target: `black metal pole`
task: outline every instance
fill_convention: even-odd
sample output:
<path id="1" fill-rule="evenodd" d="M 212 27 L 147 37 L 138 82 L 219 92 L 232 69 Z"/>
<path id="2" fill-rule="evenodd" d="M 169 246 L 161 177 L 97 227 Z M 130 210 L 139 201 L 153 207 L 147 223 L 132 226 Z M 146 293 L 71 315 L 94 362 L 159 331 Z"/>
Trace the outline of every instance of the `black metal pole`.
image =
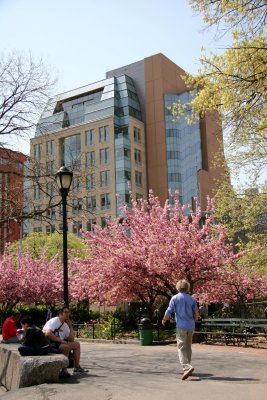
<path id="1" fill-rule="evenodd" d="M 68 282 L 68 264 L 67 243 L 67 229 L 68 231 L 67 224 L 67 203 L 66 198 L 67 200 L 67 195 L 62 189 L 61 193 L 62 197 L 62 202 L 63 222 L 63 275 L 64 295 L 64 305 L 65 307 L 69 307 Z"/>

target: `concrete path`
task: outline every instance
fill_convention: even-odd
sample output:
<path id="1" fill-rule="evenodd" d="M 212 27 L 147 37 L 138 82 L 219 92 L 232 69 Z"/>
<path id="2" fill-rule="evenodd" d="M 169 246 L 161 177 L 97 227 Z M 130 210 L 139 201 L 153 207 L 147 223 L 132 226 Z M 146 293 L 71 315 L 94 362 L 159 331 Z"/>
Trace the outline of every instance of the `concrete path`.
<path id="1" fill-rule="evenodd" d="M 89 374 L 84 376 L 75 376 L 58 384 L 45 384 L 12 392 L 6 392 L 0 391 L 0 400 L 16 400 L 20 399 L 35 400 L 86 400 L 90 399 L 95 400 L 193 400 L 267 400 L 267 351 L 262 349 L 256 350 L 225 346 L 220 347 L 216 346 L 193 344 L 193 364 L 195 368 L 194 374 L 185 381 L 181 381 L 181 369 L 179 364 L 175 345 L 155 346 L 141 346 L 137 344 L 82 343 L 82 366 L 89 368 Z"/>

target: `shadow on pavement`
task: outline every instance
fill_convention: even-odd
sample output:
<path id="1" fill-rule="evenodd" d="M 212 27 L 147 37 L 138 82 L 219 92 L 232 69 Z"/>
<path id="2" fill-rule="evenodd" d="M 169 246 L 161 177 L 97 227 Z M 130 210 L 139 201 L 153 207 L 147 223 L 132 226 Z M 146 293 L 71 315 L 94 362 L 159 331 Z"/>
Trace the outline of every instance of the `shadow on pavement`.
<path id="1" fill-rule="evenodd" d="M 87 378 L 106 378 L 107 376 L 108 375 L 103 375 L 86 374 L 82 375 L 71 375 L 71 377 L 69 378 L 64 379 L 60 379 L 58 383 L 61 384 L 61 383 L 65 385 L 65 384 L 69 383 L 70 384 L 79 384 L 82 379 Z"/>
<path id="2" fill-rule="evenodd" d="M 199 381 L 200 380 L 205 380 L 224 381 L 241 382 L 245 381 L 250 382 L 255 382 L 260 381 L 260 379 L 248 378 L 244 377 L 242 378 L 232 377 L 228 377 L 214 376 L 211 374 L 199 373 L 195 373 L 190 380 L 192 381 L 195 380 Z M 199 379 L 194 379 L 194 378 L 198 378 Z"/>
<path id="3" fill-rule="evenodd" d="M 210 380 L 225 381 L 232 381 L 239 382 L 246 381 L 251 382 L 256 381 L 254 382 L 260 381 L 260 379 L 246 378 L 241 378 L 225 377 L 213 377 L 209 379 L 212 379 Z"/>

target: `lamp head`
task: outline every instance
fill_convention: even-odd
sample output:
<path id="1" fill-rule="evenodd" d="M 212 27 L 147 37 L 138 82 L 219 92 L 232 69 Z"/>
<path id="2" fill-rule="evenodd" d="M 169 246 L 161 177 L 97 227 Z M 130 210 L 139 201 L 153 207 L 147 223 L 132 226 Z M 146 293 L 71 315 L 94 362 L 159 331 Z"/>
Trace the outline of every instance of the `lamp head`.
<path id="1" fill-rule="evenodd" d="M 69 169 L 62 165 L 55 175 L 55 178 L 58 186 L 61 193 L 67 195 L 69 191 L 72 181 L 73 176 L 73 172 L 68 170 Z"/>

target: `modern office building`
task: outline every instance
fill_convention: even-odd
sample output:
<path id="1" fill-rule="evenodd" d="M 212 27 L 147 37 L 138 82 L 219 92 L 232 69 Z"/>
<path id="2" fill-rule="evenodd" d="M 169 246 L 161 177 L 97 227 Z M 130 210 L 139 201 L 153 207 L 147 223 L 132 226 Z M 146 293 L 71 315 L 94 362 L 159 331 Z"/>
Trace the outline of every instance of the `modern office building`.
<path id="1" fill-rule="evenodd" d="M 204 210 L 207 195 L 212 195 L 216 187 L 215 179 L 219 180 L 223 178 L 223 169 L 213 166 L 214 155 L 222 152 L 222 133 L 218 115 L 214 112 L 204 119 L 192 125 L 187 125 L 184 118 L 174 121 L 169 107 L 174 102 L 186 103 L 191 96 L 182 78 L 186 72 L 160 53 L 132 64 L 107 72 L 104 80 L 58 95 L 49 102 L 39 121 L 35 136 L 31 141 L 31 158 L 40 177 L 32 192 L 34 207 L 40 210 L 50 202 L 55 191 L 53 184 L 53 177 L 58 168 L 63 164 L 74 171 L 74 177 L 68 200 L 69 206 L 68 215 L 73 217 L 72 232 L 77 233 L 81 227 L 91 229 L 93 223 L 104 225 L 107 217 L 115 217 L 119 215 L 120 199 L 128 203 L 130 190 L 137 197 L 146 197 L 149 189 L 153 190 L 164 204 L 170 190 L 179 190 L 180 199 L 183 204 L 192 204 L 197 196 Z M 47 216 L 51 218 L 49 225 L 41 224 L 38 220 L 31 223 L 31 231 L 52 231 L 60 226 L 60 208 L 47 210 Z"/>
<path id="2" fill-rule="evenodd" d="M 18 218 L 23 210 L 24 206 L 23 185 L 24 187 L 24 164 L 27 158 L 24 154 L 10 150 L 11 149 L 1 148 L 0 151 L 0 253 L 4 252 L 5 244 L 21 238 L 23 234 L 23 224 L 18 222 Z"/>

